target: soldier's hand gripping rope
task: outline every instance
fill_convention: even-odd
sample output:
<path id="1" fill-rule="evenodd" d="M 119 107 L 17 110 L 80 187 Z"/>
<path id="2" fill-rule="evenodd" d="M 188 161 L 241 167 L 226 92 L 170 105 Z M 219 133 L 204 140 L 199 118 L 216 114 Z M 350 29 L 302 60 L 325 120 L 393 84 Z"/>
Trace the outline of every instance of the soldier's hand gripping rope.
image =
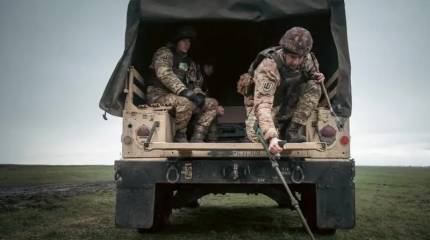
<path id="1" fill-rule="evenodd" d="M 340 120 L 334 110 L 331 104 L 329 96 L 327 92 L 327 90 L 324 83 L 324 75 L 320 72 L 319 68 L 319 64 L 317 63 L 314 55 L 312 55 L 312 60 L 316 69 L 317 73 L 312 77 L 319 79 L 317 78 L 322 78 L 322 80 L 319 80 L 317 81 L 321 86 L 323 93 L 323 94 L 328 105 L 330 111 L 333 117 L 334 115 L 336 123 L 339 126 L 343 126 L 342 122 Z"/>
<path id="2" fill-rule="evenodd" d="M 279 153 L 275 155 L 270 152 L 267 144 L 261 132 L 261 130 L 258 125 L 259 124 L 255 124 L 254 129 L 257 136 L 260 142 L 263 146 L 265 151 L 271 162 L 272 167 L 274 168 L 277 174 L 281 180 L 289 196 L 292 205 L 298 213 L 303 224 L 311 239 L 314 240 L 316 239 L 313 235 L 312 231 L 311 231 L 307 222 L 299 206 L 298 202 L 292 193 L 286 181 L 279 168 L 279 165 L 278 160 L 280 159 L 280 155 Z M 286 143 L 286 141 L 279 141 L 278 144 L 283 147 Z"/>

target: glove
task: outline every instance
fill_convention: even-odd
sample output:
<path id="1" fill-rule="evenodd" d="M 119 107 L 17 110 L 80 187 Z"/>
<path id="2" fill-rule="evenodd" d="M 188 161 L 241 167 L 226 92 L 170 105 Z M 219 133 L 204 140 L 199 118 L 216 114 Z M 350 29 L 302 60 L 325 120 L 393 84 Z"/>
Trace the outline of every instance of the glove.
<path id="1" fill-rule="evenodd" d="M 205 101 L 206 96 L 204 94 L 198 93 L 197 93 L 194 98 L 194 101 L 193 102 L 197 107 L 202 108 L 203 108 Z"/>
<path id="2" fill-rule="evenodd" d="M 194 96 L 194 92 L 188 89 L 185 89 L 181 91 L 178 95 L 186 98 L 190 100 L 190 101 L 194 101 L 192 100 Z"/>
<path id="3" fill-rule="evenodd" d="M 183 89 L 178 95 L 186 98 L 195 104 L 197 107 L 202 108 L 204 105 L 205 95 L 201 94 L 202 93 L 194 94 L 194 92 L 188 89 Z"/>

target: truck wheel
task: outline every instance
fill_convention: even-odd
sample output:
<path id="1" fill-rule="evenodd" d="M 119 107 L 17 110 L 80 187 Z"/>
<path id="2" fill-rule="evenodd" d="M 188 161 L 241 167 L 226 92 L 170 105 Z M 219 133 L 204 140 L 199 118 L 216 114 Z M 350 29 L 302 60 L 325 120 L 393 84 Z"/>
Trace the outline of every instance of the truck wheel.
<path id="1" fill-rule="evenodd" d="M 170 224 L 169 218 L 172 212 L 171 202 L 172 196 L 172 192 L 171 190 L 161 186 L 156 187 L 155 195 L 154 210 L 153 223 L 152 227 L 147 229 L 142 228 L 136 229 L 140 233 L 150 233 L 157 232 L 161 230 L 165 227 Z"/>

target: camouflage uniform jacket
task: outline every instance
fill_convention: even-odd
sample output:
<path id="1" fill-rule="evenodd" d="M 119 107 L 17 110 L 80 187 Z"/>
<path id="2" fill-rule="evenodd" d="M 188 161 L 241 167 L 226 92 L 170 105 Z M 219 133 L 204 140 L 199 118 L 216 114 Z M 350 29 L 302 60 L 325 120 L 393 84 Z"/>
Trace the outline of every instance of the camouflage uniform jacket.
<path id="1" fill-rule="evenodd" d="M 278 93 L 277 90 L 285 81 L 281 81 L 281 75 L 279 72 L 276 62 L 271 58 L 264 58 L 262 61 L 254 71 L 254 81 L 255 85 L 254 94 L 254 112 L 265 139 L 269 139 L 275 137 L 279 137 L 273 120 L 272 109 L 274 106 L 274 96 Z M 318 72 L 318 64 L 313 53 L 309 53 L 304 58 L 302 63 L 296 71 L 300 79 L 304 81 L 312 80 L 314 74 Z M 283 50 L 278 50 L 277 53 L 280 57 Z"/>
<path id="2" fill-rule="evenodd" d="M 151 67 L 154 71 L 155 76 L 153 80 L 155 95 L 164 95 L 169 93 L 173 93 L 177 95 L 182 91 L 187 88 L 194 91 L 196 93 L 204 93 L 201 89 L 203 82 L 203 78 L 198 65 L 188 56 L 181 56 L 173 51 L 171 47 L 165 46 L 156 51 L 153 57 Z"/>

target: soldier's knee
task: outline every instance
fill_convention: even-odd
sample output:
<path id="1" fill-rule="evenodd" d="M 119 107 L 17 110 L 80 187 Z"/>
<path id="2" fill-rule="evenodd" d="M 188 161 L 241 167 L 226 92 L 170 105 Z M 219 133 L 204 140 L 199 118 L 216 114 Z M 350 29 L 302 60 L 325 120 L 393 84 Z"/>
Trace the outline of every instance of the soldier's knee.
<path id="1" fill-rule="evenodd" d="M 313 94 L 320 95 L 321 95 L 322 91 L 321 86 L 320 84 L 314 81 L 309 81 L 307 84 L 306 89 L 307 87 L 307 92 L 309 92 Z"/>
<path id="2" fill-rule="evenodd" d="M 321 84 L 316 82 L 317 81 L 309 81 L 309 83 L 312 89 L 316 89 L 321 90 Z"/>
<path id="3" fill-rule="evenodd" d="M 191 113 L 194 109 L 195 108 L 193 103 L 185 97 L 177 96 L 176 99 L 176 106 L 177 112 L 180 109 L 184 111 L 191 111 Z"/>
<path id="4" fill-rule="evenodd" d="M 186 98 L 181 96 L 177 96 L 177 101 L 178 105 L 187 106 L 188 106 L 188 107 L 193 105 L 193 104 L 190 100 Z"/>
<path id="5" fill-rule="evenodd" d="M 218 106 L 218 101 L 216 99 L 212 98 L 206 98 L 205 101 L 205 108 L 209 110 L 213 110 L 217 108 Z"/>

